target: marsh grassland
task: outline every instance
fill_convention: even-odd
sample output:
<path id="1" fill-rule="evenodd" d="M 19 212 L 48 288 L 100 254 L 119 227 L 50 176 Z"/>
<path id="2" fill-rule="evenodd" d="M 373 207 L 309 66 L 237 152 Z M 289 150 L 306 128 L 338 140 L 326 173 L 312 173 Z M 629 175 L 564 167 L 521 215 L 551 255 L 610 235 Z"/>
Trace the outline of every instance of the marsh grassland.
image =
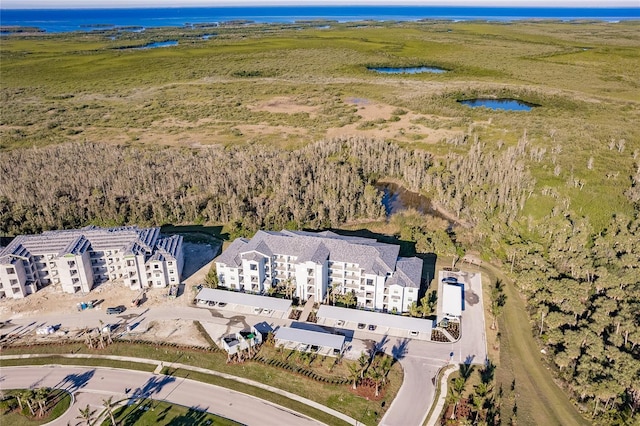
<path id="1" fill-rule="evenodd" d="M 601 424 L 630 424 L 638 420 L 640 384 L 640 269 L 640 23 L 562 22 L 491 23 L 426 21 L 410 23 L 331 23 L 331 29 L 319 29 L 310 24 L 218 26 L 211 38 L 212 29 L 151 29 L 141 33 L 25 34 L 3 37 L 0 52 L 2 114 L 0 120 L 0 231 L 4 235 L 93 224 L 218 224 L 230 239 L 263 228 L 351 229 L 398 236 L 421 253 L 436 253 L 442 257 L 472 254 L 500 266 L 524 299 L 532 334 L 549 373 L 572 400 L 556 413 L 539 410 L 525 398 L 502 402 L 501 419 L 548 425 L 562 418 L 558 412 L 577 409 L 586 420 Z M 430 198 L 438 209 L 457 224 L 411 211 L 385 216 L 376 182 L 390 181 Z M 512 98 L 537 106 L 526 112 L 470 108 L 457 101 L 476 98 Z M 495 351 L 510 351 L 496 374 L 506 388 L 514 374 L 524 374 L 518 354 L 496 340 Z M 371 67 L 424 67 L 444 68 L 445 73 L 378 74 Z M 140 50 L 131 48 L 177 39 L 177 46 Z M 501 321 L 502 334 L 508 336 L 509 321 Z M 515 383 L 514 396 L 529 391 Z"/>

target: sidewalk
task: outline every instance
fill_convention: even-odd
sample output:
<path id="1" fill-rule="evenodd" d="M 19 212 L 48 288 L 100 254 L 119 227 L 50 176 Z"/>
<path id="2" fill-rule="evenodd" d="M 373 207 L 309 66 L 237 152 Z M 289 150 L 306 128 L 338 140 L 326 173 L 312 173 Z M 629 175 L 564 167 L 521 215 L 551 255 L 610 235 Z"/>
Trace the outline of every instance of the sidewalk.
<path id="1" fill-rule="evenodd" d="M 434 426 L 437 424 L 445 404 L 446 399 L 448 391 L 447 385 L 449 376 L 454 372 L 459 370 L 459 364 L 453 364 L 446 367 L 446 368 L 441 379 L 440 388 L 437 401 L 435 401 L 434 408 L 430 416 L 427 420 L 426 426 Z"/>
<path id="2" fill-rule="evenodd" d="M 51 356 L 59 356 L 67 358 L 86 359 L 86 358 L 103 359 L 142 363 L 146 363 L 158 366 L 155 371 L 160 371 L 162 367 L 177 368 L 216 376 L 246 384 L 272 392 L 286 397 L 312 407 L 325 412 L 346 422 L 352 425 L 359 424 L 356 420 L 346 415 L 316 402 L 286 391 L 255 381 L 211 370 L 179 363 L 169 363 L 157 360 L 139 358 L 122 356 L 106 355 L 80 354 L 27 354 L 25 355 L 1 355 L 0 360 L 40 358 Z"/>

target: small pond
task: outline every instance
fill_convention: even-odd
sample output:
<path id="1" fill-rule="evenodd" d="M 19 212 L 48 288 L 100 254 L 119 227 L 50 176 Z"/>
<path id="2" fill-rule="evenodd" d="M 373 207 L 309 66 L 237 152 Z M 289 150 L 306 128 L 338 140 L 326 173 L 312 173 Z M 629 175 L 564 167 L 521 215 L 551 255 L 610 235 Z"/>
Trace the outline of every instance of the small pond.
<path id="1" fill-rule="evenodd" d="M 533 108 L 538 106 L 538 105 L 514 99 L 507 98 L 499 99 L 493 99 L 479 98 L 477 99 L 461 100 L 457 101 L 472 108 L 483 107 L 495 110 L 520 111 L 529 111 Z"/>
<path id="2" fill-rule="evenodd" d="M 432 73 L 439 74 L 447 72 L 447 70 L 440 68 L 436 67 L 422 66 L 417 67 L 368 67 L 368 69 L 379 73 L 386 74 L 411 74 L 428 73 Z"/>
<path id="3" fill-rule="evenodd" d="M 439 213 L 433 206 L 429 198 L 414 192 L 410 191 L 399 185 L 387 182 L 379 182 L 375 185 L 378 190 L 383 192 L 382 204 L 388 217 L 395 213 L 412 208 L 423 214 L 426 214 L 444 219 L 448 221 L 450 220 Z"/>

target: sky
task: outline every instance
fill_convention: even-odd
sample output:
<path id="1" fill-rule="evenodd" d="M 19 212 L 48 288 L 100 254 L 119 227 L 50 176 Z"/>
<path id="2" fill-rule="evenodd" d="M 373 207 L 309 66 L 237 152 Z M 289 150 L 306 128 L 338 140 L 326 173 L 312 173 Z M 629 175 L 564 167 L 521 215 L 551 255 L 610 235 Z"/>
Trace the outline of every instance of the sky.
<path id="1" fill-rule="evenodd" d="M 264 6 L 283 5 L 291 6 L 332 5 L 392 5 L 396 6 L 405 5 L 469 6 L 482 7 L 567 7 L 608 8 L 629 7 L 636 8 L 640 7 L 640 0 L 234 0 L 111 0 L 1 0 L 0 8 L 4 9 L 55 8 L 118 8 L 141 7 L 190 7 L 251 6 L 260 5 Z"/>

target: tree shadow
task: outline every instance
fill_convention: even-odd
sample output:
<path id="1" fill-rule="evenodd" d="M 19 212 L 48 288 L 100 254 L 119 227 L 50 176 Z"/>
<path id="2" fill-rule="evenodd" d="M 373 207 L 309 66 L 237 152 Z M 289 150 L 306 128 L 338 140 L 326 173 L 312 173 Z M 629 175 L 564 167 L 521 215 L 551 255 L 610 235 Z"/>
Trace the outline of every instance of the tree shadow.
<path id="1" fill-rule="evenodd" d="M 179 234 L 183 236 L 185 241 L 197 243 L 207 243 L 214 242 L 214 240 L 226 241 L 230 239 L 230 234 L 223 232 L 223 226 L 186 225 L 180 225 L 166 224 L 161 227 L 161 232 L 164 234 Z"/>
<path id="2" fill-rule="evenodd" d="M 80 374 L 70 374 L 64 377 L 54 388 L 62 388 L 72 393 L 86 386 L 88 382 L 95 374 L 96 370 L 92 369 Z"/>
<path id="3" fill-rule="evenodd" d="M 405 338 L 393 345 L 392 350 L 392 354 L 394 358 L 394 364 L 396 360 L 399 361 L 406 357 L 406 356 L 408 352 L 408 345 L 410 341 L 409 339 Z"/>
<path id="4" fill-rule="evenodd" d="M 460 377 L 462 377 L 465 381 L 468 380 L 472 373 L 474 369 L 474 366 L 470 364 L 465 363 L 460 365 Z"/>
<path id="5" fill-rule="evenodd" d="M 184 415 L 178 416 L 170 420 L 165 424 L 172 426 L 197 426 L 201 425 L 203 426 L 208 425 L 213 423 L 207 419 L 208 415 L 207 408 L 202 408 L 198 406 L 190 407 Z"/>
<path id="6" fill-rule="evenodd" d="M 485 367 L 480 370 L 480 374 L 481 380 L 482 383 L 487 384 L 491 383 L 494 377 L 496 366 L 497 365 L 493 364 L 490 360 L 487 360 Z"/>
<path id="7" fill-rule="evenodd" d="M 374 343 L 370 349 L 371 353 L 369 354 L 371 359 L 379 352 L 384 352 L 384 351 L 386 345 L 389 341 L 389 337 L 385 334 L 379 342 L 374 342 Z"/>
<path id="8" fill-rule="evenodd" d="M 159 392 L 167 385 L 171 383 L 176 381 L 176 377 L 166 376 L 156 376 L 149 378 L 145 384 L 142 387 L 135 389 L 129 398 L 130 402 L 142 398 L 150 398 L 155 394 Z"/>

